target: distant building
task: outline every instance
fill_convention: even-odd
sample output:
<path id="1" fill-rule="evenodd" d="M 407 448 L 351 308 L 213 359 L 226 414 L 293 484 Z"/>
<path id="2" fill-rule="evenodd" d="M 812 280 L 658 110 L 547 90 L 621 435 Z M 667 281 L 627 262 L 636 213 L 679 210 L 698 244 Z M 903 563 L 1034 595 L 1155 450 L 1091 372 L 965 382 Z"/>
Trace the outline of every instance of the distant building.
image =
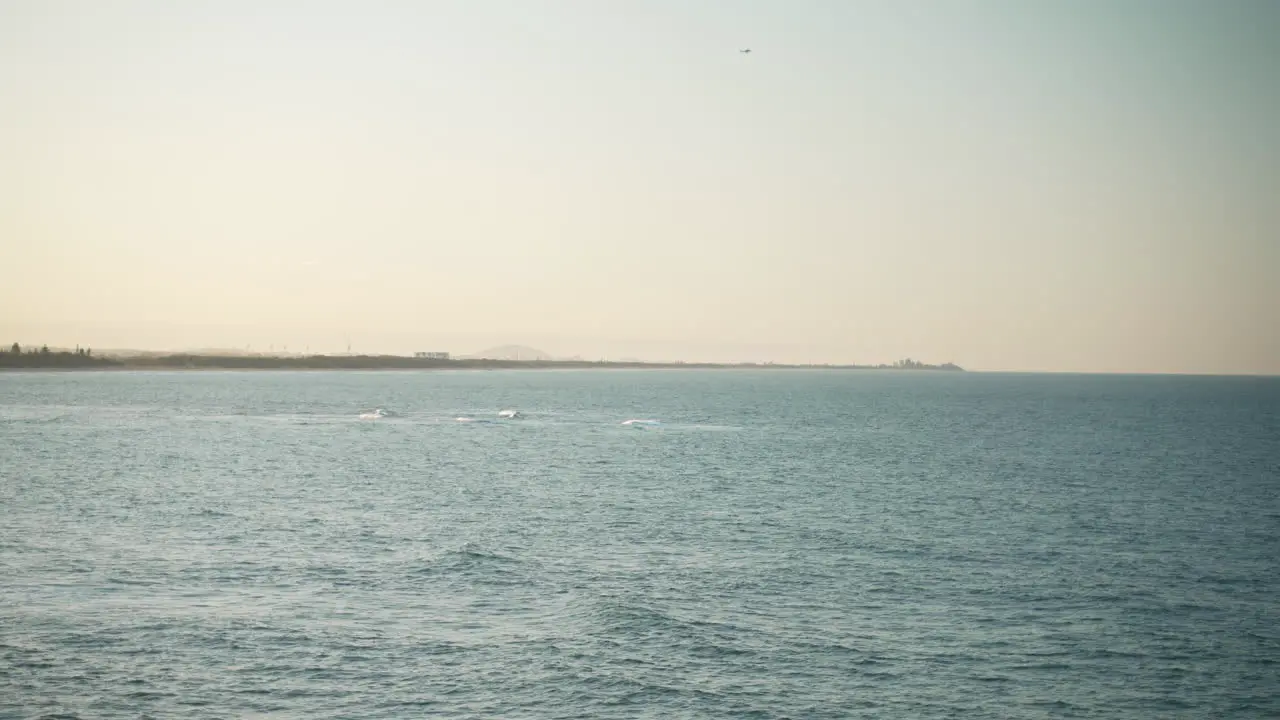
<path id="1" fill-rule="evenodd" d="M 420 359 L 445 360 L 450 359 L 450 352 L 415 352 L 413 357 Z"/>

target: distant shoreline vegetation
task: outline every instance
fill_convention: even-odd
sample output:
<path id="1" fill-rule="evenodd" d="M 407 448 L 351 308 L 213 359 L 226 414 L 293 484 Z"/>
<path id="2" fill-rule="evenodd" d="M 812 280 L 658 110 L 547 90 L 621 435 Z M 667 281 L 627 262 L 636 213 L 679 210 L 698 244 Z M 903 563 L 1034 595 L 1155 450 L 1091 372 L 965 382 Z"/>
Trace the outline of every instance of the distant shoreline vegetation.
<path id="1" fill-rule="evenodd" d="M 23 349 L 16 343 L 0 354 L 0 368 L 25 369 L 117 369 L 314 370 L 501 369 L 537 368 L 554 369 L 594 368 L 683 369 L 805 369 L 964 371 L 961 367 L 951 363 L 932 365 L 908 359 L 889 364 L 869 365 L 667 362 L 560 360 L 458 359 L 423 358 L 395 355 L 220 355 L 179 353 L 130 357 L 103 357 L 85 349 L 51 351 L 46 345 L 38 349 Z"/>
<path id="2" fill-rule="evenodd" d="M 24 348 L 16 342 L 7 348 L 0 351 L 0 368 L 97 368 L 119 366 L 119 362 L 109 358 L 93 355 L 91 349 L 78 347 L 73 350 L 63 350 L 51 351 L 46 344 L 38 348 L 32 347 Z"/>

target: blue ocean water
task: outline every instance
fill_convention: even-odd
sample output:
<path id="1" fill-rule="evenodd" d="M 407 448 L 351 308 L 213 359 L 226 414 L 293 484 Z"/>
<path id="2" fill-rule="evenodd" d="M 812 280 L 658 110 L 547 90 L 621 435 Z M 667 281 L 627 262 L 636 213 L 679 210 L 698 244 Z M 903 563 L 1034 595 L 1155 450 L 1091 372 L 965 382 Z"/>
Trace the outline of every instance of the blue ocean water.
<path id="1" fill-rule="evenodd" d="M 1280 380 L 1255 378 L 1060 376 L 816 371 L 602 371 L 0 373 L 0 717 L 556 718 L 1117 717 L 1280 717 Z M 392 412 L 374 420 L 358 417 L 378 406 Z M 627 419 L 655 419 L 657 426 L 622 426 Z"/>

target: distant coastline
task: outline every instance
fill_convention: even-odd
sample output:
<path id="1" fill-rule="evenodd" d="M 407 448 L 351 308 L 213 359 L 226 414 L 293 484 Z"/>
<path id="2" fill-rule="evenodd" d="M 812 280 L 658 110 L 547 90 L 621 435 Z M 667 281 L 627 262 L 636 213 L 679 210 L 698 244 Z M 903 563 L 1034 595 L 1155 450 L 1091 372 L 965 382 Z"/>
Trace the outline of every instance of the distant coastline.
<path id="1" fill-rule="evenodd" d="M 54 351 L 47 346 L 24 348 L 17 343 L 5 348 L 0 348 L 0 369 L 101 369 L 114 367 L 120 365 L 119 361 L 99 355 L 94 355 L 91 349 L 78 347 L 71 351 L 64 350 Z"/>
<path id="2" fill-rule="evenodd" d="M 0 369 L 67 370 L 376 370 L 485 369 L 807 369 L 890 370 L 963 372 L 963 368 L 951 363 L 933 365 L 910 360 L 878 365 L 830 364 L 667 362 L 562 360 L 458 359 L 423 358 L 397 355 L 221 355 L 178 353 L 121 358 L 94 355 L 91 350 L 51 351 L 46 347 L 38 350 L 0 351 Z"/>

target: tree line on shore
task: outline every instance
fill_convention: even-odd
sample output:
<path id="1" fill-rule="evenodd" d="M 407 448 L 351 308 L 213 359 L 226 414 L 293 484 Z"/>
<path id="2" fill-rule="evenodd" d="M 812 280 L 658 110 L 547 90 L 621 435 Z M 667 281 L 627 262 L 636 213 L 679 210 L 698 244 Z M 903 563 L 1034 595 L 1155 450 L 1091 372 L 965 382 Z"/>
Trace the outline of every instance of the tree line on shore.
<path id="1" fill-rule="evenodd" d="M 52 350 L 46 345 L 24 348 L 19 343 L 15 342 L 6 349 L 0 349 L 0 367 L 50 368 L 69 367 L 89 367 L 118 365 L 117 361 L 107 358 L 93 355 L 91 348 L 83 348 L 77 347 L 73 350 Z"/>

